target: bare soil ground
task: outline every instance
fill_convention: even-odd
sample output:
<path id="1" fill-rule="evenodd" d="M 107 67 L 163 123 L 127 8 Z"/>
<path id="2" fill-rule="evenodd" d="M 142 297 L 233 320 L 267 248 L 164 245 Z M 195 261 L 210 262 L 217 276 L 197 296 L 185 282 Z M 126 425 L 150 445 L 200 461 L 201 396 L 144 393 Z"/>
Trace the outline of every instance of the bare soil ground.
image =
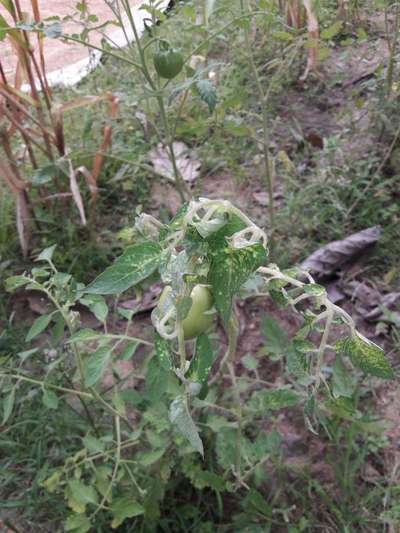
<path id="1" fill-rule="evenodd" d="M 89 53 L 88 49 L 79 44 L 62 42 L 57 39 L 46 38 L 44 44 L 46 65 L 48 73 L 55 71 L 68 65 L 72 65 L 88 57 Z M 38 0 L 42 20 L 51 17 L 57 16 L 61 18 L 76 13 L 76 0 Z M 17 62 L 17 57 L 8 39 L 0 42 L 0 57 L 5 69 L 6 75 L 12 78 L 15 74 Z M 103 0 L 87 0 L 89 13 L 97 16 L 98 20 L 93 26 L 99 26 L 109 20 L 113 20 L 113 15 L 110 9 Z M 89 39 L 92 45 L 99 46 L 104 35 L 110 35 L 115 29 L 115 25 L 110 25 L 99 31 L 91 31 Z M 69 34 L 82 32 L 83 27 L 77 22 L 68 22 L 63 25 L 63 31 Z M 30 0 L 20 0 L 22 11 L 27 14 L 27 21 L 33 21 L 32 9 Z M 0 5 L 0 14 L 11 24 L 10 16 L 5 8 Z M 141 4 L 143 0 L 132 0 L 131 5 L 136 6 Z M 37 42 L 36 38 L 31 38 L 31 44 L 37 49 Z"/>

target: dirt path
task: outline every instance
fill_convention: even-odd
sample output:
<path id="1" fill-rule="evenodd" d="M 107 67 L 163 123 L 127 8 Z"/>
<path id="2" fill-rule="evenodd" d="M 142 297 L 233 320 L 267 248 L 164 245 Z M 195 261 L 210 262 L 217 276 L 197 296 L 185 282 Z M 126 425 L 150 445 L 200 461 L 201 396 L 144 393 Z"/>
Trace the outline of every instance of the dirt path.
<path id="1" fill-rule="evenodd" d="M 76 83 L 85 75 L 96 66 L 102 53 L 93 53 L 80 44 L 62 42 L 57 39 L 45 38 L 45 58 L 50 84 L 70 86 Z M 42 20 L 51 17 L 58 16 L 62 18 L 68 15 L 77 14 L 76 7 L 76 0 L 39 0 L 39 4 Z M 96 46 L 101 46 L 101 39 L 105 38 L 119 46 L 127 44 L 122 29 L 116 29 L 116 25 L 110 25 L 105 28 L 90 33 L 90 43 Z M 0 58 L 7 77 L 10 81 L 14 78 L 17 64 L 17 57 L 8 39 L 0 42 Z M 114 20 L 115 18 L 104 0 L 87 0 L 88 11 L 92 15 L 96 15 L 98 20 L 91 25 L 97 27 L 108 20 Z M 131 0 L 135 19 L 137 22 L 139 31 L 143 30 L 143 20 L 148 14 L 138 8 L 144 0 Z M 70 21 L 63 23 L 63 31 L 69 34 L 81 32 L 82 26 L 79 21 L 79 17 L 75 16 L 76 22 Z M 33 18 L 30 0 L 20 0 L 22 10 L 28 14 L 28 20 Z M 0 14 L 11 24 L 10 17 L 5 8 L 0 5 Z M 33 46 L 37 47 L 37 39 L 32 35 L 31 42 Z"/>

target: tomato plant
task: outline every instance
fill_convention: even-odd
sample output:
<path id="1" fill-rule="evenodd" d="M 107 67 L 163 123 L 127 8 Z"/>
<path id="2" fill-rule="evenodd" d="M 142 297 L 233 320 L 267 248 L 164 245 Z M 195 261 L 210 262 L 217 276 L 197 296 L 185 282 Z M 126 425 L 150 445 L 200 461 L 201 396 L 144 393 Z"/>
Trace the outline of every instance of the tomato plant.
<path id="1" fill-rule="evenodd" d="M 25 274 L 7 279 L 9 291 L 25 286 L 40 292 L 53 303 L 54 309 L 35 320 L 27 335 L 27 342 L 33 341 L 50 327 L 59 351 L 39 379 L 30 377 L 25 362 L 36 349 L 25 352 L 17 366 L 6 360 L 1 368 L 4 396 L 3 425 L 11 418 L 17 399 L 17 384 L 30 383 L 42 390 L 42 403 L 49 409 L 56 409 L 64 398 L 75 397 L 82 407 L 82 416 L 87 416 L 90 430 L 83 440 L 84 448 L 52 471 L 42 484 L 50 493 L 63 493 L 71 512 L 66 523 L 67 530 L 85 532 L 91 529 L 94 517 L 107 505 L 107 513 L 111 514 L 111 528 L 117 528 L 126 518 L 144 519 L 149 505 L 154 505 L 154 480 L 144 476 L 150 465 L 158 465 L 154 472 L 156 484 L 168 483 L 177 462 L 184 473 L 197 483 L 199 479 L 216 490 L 247 490 L 249 477 L 279 445 L 276 435 L 261 433 L 253 444 L 246 436 L 246 429 L 252 420 L 274 410 L 303 403 L 306 423 L 313 431 L 324 411 L 332 409 L 350 416 L 348 396 L 352 386 L 347 367 L 350 362 L 364 373 L 387 379 L 393 378 L 393 372 L 381 349 L 358 333 L 351 317 L 329 300 L 324 287 L 315 283 L 310 275 L 295 268 L 282 271 L 274 264 L 268 264 L 267 235 L 241 211 L 228 201 L 202 198 L 183 205 L 169 225 L 143 213 L 135 222 L 136 244 L 127 247 L 121 256 L 88 286 L 76 282 L 70 274 L 58 272 L 52 261 L 53 247 L 44 250 L 37 259 L 44 265 Z M 266 293 L 281 306 L 290 306 L 302 315 L 303 324 L 289 345 L 278 348 L 286 354 L 288 370 L 302 376 L 303 394 L 289 386 L 268 390 L 262 381 L 240 383 L 236 371 L 238 325 L 232 304 L 245 282 L 257 287 L 260 294 Z M 144 334 L 139 338 L 130 334 L 136 311 L 120 310 L 127 323 L 124 332 L 110 333 L 107 324 L 108 306 L 104 296 L 121 294 L 149 280 L 158 279 L 165 287 L 151 317 L 154 328 L 153 340 Z M 130 361 L 139 347 L 145 355 L 143 384 L 126 390 L 123 379 L 113 381 L 111 388 L 103 383 L 107 373 L 118 374 L 117 361 Z M 202 411 L 208 423 L 216 432 L 216 448 L 220 472 L 215 474 L 195 464 L 193 452 L 205 457 L 205 446 L 211 445 L 206 432 L 195 423 Z M 88 307 L 105 328 L 104 333 L 80 326 L 76 303 Z M 228 345 L 224 353 L 218 353 L 218 346 L 206 332 L 217 315 Z M 220 396 L 229 400 L 229 406 L 220 406 L 227 418 L 215 423 L 213 412 Z M 329 342 L 334 322 L 347 331 L 333 347 Z M 109 424 L 98 423 L 98 410 L 103 410 L 102 421 L 113 419 L 113 434 L 101 434 Z M 327 371 L 326 355 L 336 353 L 333 374 Z M 125 449 L 132 449 L 134 461 L 123 459 Z M 226 396 L 221 385 L 227 380 L 232 385 Z M 71 378 L 66 379 L 63 367 L 66 363 Z M 58 381 L 54 378 L 57 367 L 60 371 Z"/>

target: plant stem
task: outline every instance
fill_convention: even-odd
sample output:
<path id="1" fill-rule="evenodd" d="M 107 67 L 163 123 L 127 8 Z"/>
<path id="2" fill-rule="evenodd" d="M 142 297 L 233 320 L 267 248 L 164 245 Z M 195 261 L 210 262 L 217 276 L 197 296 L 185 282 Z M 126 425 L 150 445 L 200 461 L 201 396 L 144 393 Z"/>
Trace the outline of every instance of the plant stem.
<path id="1" fill-rule="evenodd" d="M 270 235 L 270 252 L 272 257 L 274 245 L 275 217 L 273 199 L 273 192 L 274 182 L 271 167 L 269 148 L 270 143 L 269 136 L 269 120 L 267 108 L 267 96 L 263 88 L 258 72 L 257 66 L 254 59 L 253 49 L 250 42 L 250 37 L 248 25 L 244 26 L 244 34 L 246 54 L 249 60 L 257 90 L 261 107 L 262 125 L 262 140 L 264 167 L 264 180 L 268 195 L 269 237 Z M 242 13 L 250 15 L 251 11 L 247 0 L 240 0 L 240 4 Z"/>
<path id="2" fill-rule="evenodd" d="M 44 388 L 48 388 L 69 394 L 73 394 L 78 396 L 82 398 L 86 398 L 93 401 L 94 397 L 89 393 L 88 393 L 55 385 L 43 381 L 30 378 L 21 374 L 4 373 L 0 373 L 0 377 L 4 377 L 16 380 L 20 380 L 34 384 Z"/>
<path id="3" fill-rule="evenodd" d="M 182 176 L 178 168 L 174 146 L 173 130 L 170 127 L 165 107 L 163 96 L 159 95 L 161 88 L 157 87 L 150 74 L 148 67 L 144 49 L 141 43 L 139 34 L 129 4 L 128 0 L 122 0 L 122 4 L 126 12 L 132 29 L 140 60 L 141 69 L 145 77 L 151 88 L 155 93 L 160 113 L 161 120 L 166 138 L 166 144 L 168 148 L 169 156 L 173 170 L 176 188 L 180 196 L 182 202 L 184 202 L 190 195 Z"/>

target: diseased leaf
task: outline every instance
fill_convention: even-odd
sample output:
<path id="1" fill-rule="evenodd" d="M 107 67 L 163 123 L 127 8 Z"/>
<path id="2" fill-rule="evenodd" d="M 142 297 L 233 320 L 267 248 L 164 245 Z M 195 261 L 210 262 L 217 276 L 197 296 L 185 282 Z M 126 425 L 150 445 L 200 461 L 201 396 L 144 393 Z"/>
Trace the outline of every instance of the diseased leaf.
<path id="1" fill-rule="evenodd" d="M 137 453 L 135 457 L 135 460 L 141 464 L 142 466 L 146 467 L 150 466 L 156 462 L 163 456 L 165 452 L 165 448 L 161 448 L 163 449 L 146 451 Z"/>
<path id="2" fill-rule="evenodd" d="M 93 294 L 118 294 L 123 292 L 142 281 L 152 274 L 158 267 L 161 261 L 161 249 L 158 243 L 148 241 L 128 247 L 122 255 L 115 260 L 114 264 L 109 267 L 92 282 L 85 290 L 86 293 Z"/>
<path id="3" fill-rule="evenodd" d="M 185 377 L 191 381 L 198 383 L 202 385 L 207 382 L 208 375 L 210 371 L 213 362 L 214 356 L 210 341 L 207 335 L 204 333 L 197 338 L 196 343 L 195 353 L 192 359 L 187 373 Z"/>
<path id="4" fill-rule="evenodd" d="M 114 394 L 112 398 L 112 402 L 114 407 L 120 416 L 126 417 L 126 409 L 125 402 L 122 396 L 119 392 L 114 393 Z"/>
<path id="5" fill-rule="evenodd" d="M 300 266 L 302 270 L 309 270 L 311 273 L 319 278 L 323 278 L 329 276 L 338 270 L 347 263 L 352 261 L 368 248 L 377 242 L 380 236 L 380 231 L 379 227 L 372 227 L 351 235 L 345 239 L 332 242 L 324 246 L 316 251 L 303 261 Z"/>
<path id="6" fill-rule="evenodd" d="M 304 292 L 313 296 L 318 297 L 325 296 L 326 294 L 326 288 L 318 284 L 312 283 L 309 284 L 303 286 L 303 288 Z"/>
<path id="7" fill-rule="evenodd" d="M 52 318 L 53 314 L 54 313 L 47 315 L 43 315 L 37 318 L 33 323 L 27 334 L 26 338 L 26 342 L 30 342 L 32 340 L 46 329 Z"/>
<path id="8" fill-rule="evenodd" d="M 394 373 L 388 361 L 385 356 L 384 352 L 381 348 L 358 333 L 356 333 L 352 336 L 341 340 L 336 344 L 337 351 L 349 357 L 355 366 L 361 369 L 364 373 L 373 375 L 385 379 L 393 379 Z"/>
<path id="9" fill-rule="evenodd" d="M 178 301 L 177 306 L 176 304 L 177 310 L 177 317 L 180 321 L 184 320 L 187 316 L 191 308 L 192 304 L 192 299 L 189 295 L 188 297 L 185 297 Z"/>
<path id="10" fill-rule="evenodd" d="M 277 410 L 283 408 L 290 407 L 299 403 L 300 397 L 290 390 L 284 389 L 280 390 L 267 390 L 257 391 L 253 393 L 249 402 L 248 405 L 252 410 L 261 411 Z"/>
<path id="11" fill-rule="evenodd" d="M 157 357 L 162 368 L 167 371 L 171 370 L 172 366 L 171 361 L 172 356 L 171 351 L 169 340 L 163 339 L 156 331 L 155 336 L 155 353 Z"/>
<path id="12" fill-rule="evenodd" d="M 169 416 L 171 423 L 175 425 L 180 433 L 189 441 L 193 448 L 203 456 L 204 455 L 203 444 L 201 440 L 196 426 L 190 414 L 187 403 L 186 397 L 181 395 L 176 397 L 174 401 L 170 404 Z"/>
<path id="13" fill-rule="evenodd" d="M 84 361 L 84 378 L 86 387 L 92 387 L 100 380 L 104 373 L 110 360 L 112 353 L 112 349 L 107 346 L 105 347 L 100 347 Z"/>
<path id="14" fill-rule="evenodd" d="M 233 297 L 239 290 L 242 285 L 257 268 L 262 265 L 266 257 L 266 251 L 261 244 L 255 244 L 238 250 L 227 246 L 215 253 L 214 251 L 210 268 L 209 279 L 212 286 L 215 305 L 225 323 L 227 323 L 230 316 Z"/>

